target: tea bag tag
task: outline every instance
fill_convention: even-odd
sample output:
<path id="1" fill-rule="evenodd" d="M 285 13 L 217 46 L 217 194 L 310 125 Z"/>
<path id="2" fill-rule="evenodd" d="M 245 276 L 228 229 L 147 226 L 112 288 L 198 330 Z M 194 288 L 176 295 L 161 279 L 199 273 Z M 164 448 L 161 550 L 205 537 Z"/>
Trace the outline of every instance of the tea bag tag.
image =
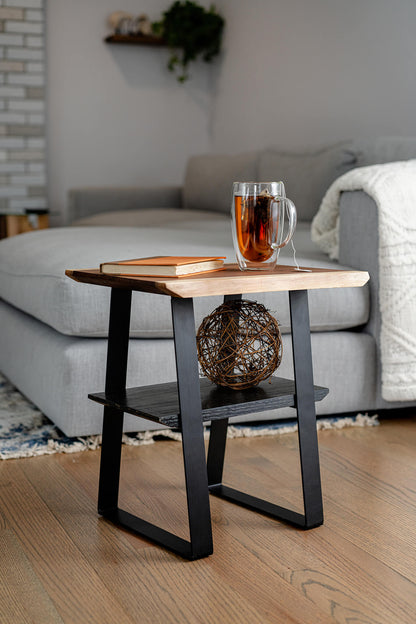
<path id="1" fill-rule="evenodd" d="M 296 271 L 303 272 L 311 272 L 311 270 L 309 269 L 305 269 L 300 267 L 296 259 L 296 250 L 293 241 L 293 239 L 290 240 L 293 252 L 293 256 L 294 264 L 296 265 L 294 270 Z"/>

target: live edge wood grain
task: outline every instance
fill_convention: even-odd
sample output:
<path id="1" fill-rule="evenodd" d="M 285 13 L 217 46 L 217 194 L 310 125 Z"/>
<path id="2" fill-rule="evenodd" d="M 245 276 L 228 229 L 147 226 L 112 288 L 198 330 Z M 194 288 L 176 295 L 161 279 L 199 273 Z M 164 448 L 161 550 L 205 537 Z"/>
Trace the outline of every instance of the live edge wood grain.
<path id="1" fill-rule="evenodd" d="M 183 298 L 229 294 L 241 294 L 278 291 L 307 290 L 323 288 L 356 287 L 363 286 L 369 279 L 369 274 L 365 271 L 310 268 L 309 272 L 297 271 L 294 267 L 286 266 L 279 266 L 273 271 L 268 272 L 260 271 L 241 272 L 237 265 L 227 264 L 225 270 L 209 273 L 202 275 L 177 278 L 166 278 L 122 276 L 114 276 L 100 273 L 99 269 L 77 270 L 67 270 L 66 275 L 75 281 L 110 287 L 121 288 L 166 295 Z"/>
<path id="2" fill-rule="evenodd" d="M 203 421 L 220 419 L 289 406 L 296 407 L 295 385 L 293 381 L 282 378 L 273 378 L 269 381 L 265 381 L 253 388 L 239 391 L 217 386 L 205 379 L 200 379 L 201 400 Z M 117 408 L 127 413 L 151 420 L 172 428 L 177 428 L 179 424 L 179 407 L 176 382 L 167 383 L 127 389 L 124 393 L 116 396 L 108 395 L 104 393 L 90 394 L 89 398 L 101 404 Z M 322 400 L 328 393 L 328 389 L 323 387 L 315 386 L 315 401 Z"/>

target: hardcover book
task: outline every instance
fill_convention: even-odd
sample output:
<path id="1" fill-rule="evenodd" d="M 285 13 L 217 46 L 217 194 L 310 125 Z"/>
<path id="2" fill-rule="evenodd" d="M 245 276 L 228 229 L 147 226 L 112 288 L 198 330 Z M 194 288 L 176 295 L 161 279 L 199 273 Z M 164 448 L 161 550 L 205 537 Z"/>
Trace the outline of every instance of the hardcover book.
<path id="1" fill-rule="evenodd" d="M 223 268 L 225 257 L 156 256 L 152 257 L 107 262 L 100 264 L 100 272 L 107 274 L 141 276 L 178 277 L 186 275 L 219 270 Z"/>

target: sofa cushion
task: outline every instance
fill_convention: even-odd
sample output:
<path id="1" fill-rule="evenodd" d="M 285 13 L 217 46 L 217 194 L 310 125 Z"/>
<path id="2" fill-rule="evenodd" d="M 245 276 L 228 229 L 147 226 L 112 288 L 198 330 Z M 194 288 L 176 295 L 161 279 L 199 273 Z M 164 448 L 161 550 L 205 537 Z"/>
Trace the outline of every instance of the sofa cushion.
<path id="1" fill-rule="evenodd" d="M 150 206 L 154 208 L 167 208 L 174 207 L 179 209 L 182 205 L 182 187 L 178 185 L 150 185 L 146 184 L 132 187 L 105 186 L 101 187 L 89 187 L 73 188 L 68 191 L 68 199 L 64 215 L 64 225 L 72 225 L 77 220 L 96 213 L 113 212 L 116 206 L 118 211 L 138 210 Z"/>
<path id="2" fill-rule="evenodd" d="M 78 219 L 71 223 L 72 226 L 117 226 L 121 225 L 124 227 L 153 227 L 157 224 L 156 219 L 158 219 L 160 224 L 171 229 L 194 229 L 197 225 L 199 221 L 204 230 L 209 229 L 211 223 L 215 227 L 219 218 L 218 214 L 210 211 L 166 208 L 153 209 L 127 210 L 122 210 L 102 212 Z"/>
<path id="3" fill-rule="evenodd" d="M 391 162 L 411 160 L 416 158 L 416 137 L 381 137 L 374 140 L 358 140 L 354 142 L 354 149 L 357 159 L 357 166 L 366 166 L 376 164 L 382 164 Z"/>
<path id="4" fill-rule="evenodd" d="M 67 436 L 81 436 L 99 434 L 102 429 L 102 406 L 87 399 L 88 392 L 102 392 L 105 382 L 106 340 L 98 338 L 80 338 L 62 335 L 0 300 L 0 327 L 8 329 L 0 333 L 0 370 L 54 422 Z M 312 336 L 312 348 L 314 359 L 314 375 L 316 384 L 330 387 L 329 396 L 315 405 L 318 413 L 336 413 L 342 411 L 376 409 L 374 393 L 376 374 L 376 346 L 372 337 L 362 332 L 341 331 L 328 333 L 315 332 Z M 176 380 L 174 349 L 170 340 L 136 340 L 131 341 L 129 348 L 127 379 L 127 387 L 142 386 Z M 293 376 L 289 336 L 283 335 L 283 360 L 277 372 L 280 376 L 289 378 Z M 249 415 L 246 420 L 267 420 L 293 417 L 293 409 L 288 407 Z M 124 419 L 124 429 L 130 431 L 156 429 L 158 425 L 127 414 Z M 245 417 L 234 417 L 233 422 L 241 421 Z"/>
<path id="5" fill-rule="evenodd" d="M 229 214 L 231 209 L 232 185 L 234 181 L 252 181 L 257 179 L 257 172 L 258 152 L 248 152 L 235 155 L 213 154 L 194 156 L 189 159 L 186 169 L 183 192 L 184 208 L 198 210 L 210 210 Z"/>
<path id="6" fill-rule="evenodd" d="M 218 215 L 194 222 L 188 217 L 181 228 L 179 224 L 155 227 L 70 227 L 36 231 L 0 241 L 0 298 L 52 327 L 60 333 L 77 336 L 97 337 L 107 335 L 110 289 L 102 287 L 77 283 L 65 276 L 65 269 L 96 268 L 103 261 L 162 254 L 171 255 L 226 255 L 228 262 L 234 262 L 229 217 Z M 367 287 L 310 291 L 309 299 L 312 331 L 326 331 L 349 328 L 366 323 L 369 315 L 369 296 Z M 150 338 L 166 338 L 172 335 L 170 304 L 169 297 L 145 293 L 133 293 L 133 306 L 131 324 L 131 336 Z M 298 262 L 303 265 L 339 268 L 338 264 L 330 260 L 311 243 L 308 225 L 299 223 L 295 236 Z M 287 293 L 250 294 L 250 299 L 262 302 L 279 320 L 283 332 L 288 332 L 290 324 Z M 198 326 L 203 318 L 222 302 L 222 297 L 203 297 L 194 299 L 196 322 Z M 280 263 L 294 265 L 289 248 L 284 248 Z M 155 209 L 155 223 L 161 223 L 160 216 Z"/>
<path id="7" fill-rule="evenodd" d="M 259 160 L 258 177 L 263 181 L 282 180 L 285 185 L 286 194 L 295 204 L 299 220 L 311 221 L 318 210 L 323 197 L 330 184 L 338 177 L 357 165 L 357 157 L 353 150 L 351 142 L 343 142 L 338 144 L 308 153 L 291 153 L 271 148 L 266 150 L 260 154 Z"/>

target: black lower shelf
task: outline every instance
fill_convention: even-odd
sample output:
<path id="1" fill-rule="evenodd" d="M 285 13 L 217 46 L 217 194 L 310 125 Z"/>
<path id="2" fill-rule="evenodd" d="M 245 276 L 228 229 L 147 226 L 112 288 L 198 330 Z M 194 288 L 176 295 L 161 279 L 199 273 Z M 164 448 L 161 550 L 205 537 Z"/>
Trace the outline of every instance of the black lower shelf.
<path id="1" fill-rule="evenodd" d="M 296 407 L 295 381 L 274 377 L 253 388 L 239 391 L 217 386 L 206 379 L 200 379 L 201 399 L 203 421 L 215 420 L 285 407 Z M 103 405 L 159 423 L 171 428 L 177 428 L 179 424 L 179 407 L 176 382 L 160 384 L 126 389 L 125 394 L 116 396 L 103 393 L 88 394 L 90 399 Z M 328 389 L 320 386 L 314 386 L 314 401 L 321 401 L 328 393 Z"/>

